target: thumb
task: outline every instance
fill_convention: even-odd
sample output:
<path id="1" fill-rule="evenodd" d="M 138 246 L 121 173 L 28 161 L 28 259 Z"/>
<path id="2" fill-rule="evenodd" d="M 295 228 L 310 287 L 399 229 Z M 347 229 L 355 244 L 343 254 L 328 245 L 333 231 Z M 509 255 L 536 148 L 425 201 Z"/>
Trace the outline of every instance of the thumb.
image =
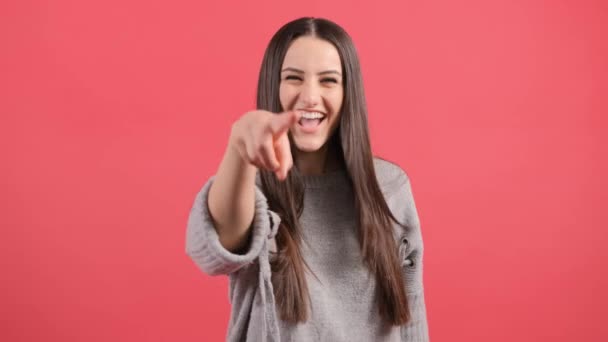
<path id="1" fill-rule="evenodd" d="M 296 123 L 300 116 L 294 111 L 288 111 L 278 114 L 274 114 L 271 120 L 270 124 L 270 128 L 272 133 L 275 137 L 284 133 L 294 124 Z"/>

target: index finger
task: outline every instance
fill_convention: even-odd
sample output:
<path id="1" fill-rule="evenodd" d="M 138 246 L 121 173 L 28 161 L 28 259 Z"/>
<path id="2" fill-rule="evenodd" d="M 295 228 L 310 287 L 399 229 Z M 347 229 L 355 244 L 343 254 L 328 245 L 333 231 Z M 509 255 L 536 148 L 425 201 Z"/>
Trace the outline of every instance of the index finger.
<path id="1" fill-rule="evenodd" d="M 273 135 L 279 135 L 287 131 L 291 126 L 297 122 L 299 115 L 294 111 L 288 111 L 278 114 L 273 114 L 277 117 L 273 117 L 270 123 L 270 129 Z"/>

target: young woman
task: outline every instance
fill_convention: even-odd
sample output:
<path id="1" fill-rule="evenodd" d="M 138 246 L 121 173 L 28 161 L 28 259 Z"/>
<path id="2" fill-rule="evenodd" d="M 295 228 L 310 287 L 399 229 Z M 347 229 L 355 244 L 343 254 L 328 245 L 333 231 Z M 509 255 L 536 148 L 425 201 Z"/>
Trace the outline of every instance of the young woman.
<path id="1" fill-rule="evenodd" d="M 367 112 L 358 57 L 351 39 L 343 29 L 331 21 L 315 18 L 302 18 L 286 24 L 272 37 L 263 59 L 257 90 L 257 110 L 246 113 L 233 124 L 226 150 L 216 175 L 210 178 L 196 197 L 188 222 L 186 251 L 202 271 L 210 275 L 229 275 L 232 310 L 227 338 L 231 341 L 428 341 L 428 334 L 422 277 L 423 245 L 419 221 L 408 176 L 399 166 L 372 155 L 367 122 Z"/>

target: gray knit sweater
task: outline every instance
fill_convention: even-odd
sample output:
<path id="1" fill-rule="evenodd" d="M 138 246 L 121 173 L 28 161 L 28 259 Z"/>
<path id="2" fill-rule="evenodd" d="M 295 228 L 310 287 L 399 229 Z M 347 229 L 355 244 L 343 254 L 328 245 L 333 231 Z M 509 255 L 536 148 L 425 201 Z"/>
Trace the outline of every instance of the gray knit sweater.
<path id="1" fill-rule="evenodd" d="M 374 297 L 376 282 L 363 263 L 357 236 L 353 191 L 344 170 L 317 176 L 304 176 L 305 192 L 304 211 L 300 219 L 303 236 L 302 253 L 314 274 L 306 274 L 310 295 L 311 314 L 307 322 L 295 325 L 281 320 L 276 309 L 271 280 L 270 261 L 276 249 L 275 237 L 280 221 L 279 215 L 268 209 L 267 200 L 261 190 L 259 174 L 256 178 L 255 211 L 251 243 L 242 254 L 234 254 L 225 249 L 220 243 L 207 207 L 208 191 L 215 177 L 211 177 L 196 196 L 189 218 L 186 236 L 186 252 L 204 273 L 211 275 L 228 275 L 230 280 L 229 296 L 232 308 L 226 340 L 234 341 L 429 341 L 423 286 L 423 244 L 419 221 L 408 176 L 399 166 L 375 157 L 374 164 L 378 181 L 389 206 L 397 220 L 410 228 L 406 229 L 393 223 L 395 242 L 401 261 L 412 320 L 406 325 L 394 327 L 384 325 L 380 318 Z"/>

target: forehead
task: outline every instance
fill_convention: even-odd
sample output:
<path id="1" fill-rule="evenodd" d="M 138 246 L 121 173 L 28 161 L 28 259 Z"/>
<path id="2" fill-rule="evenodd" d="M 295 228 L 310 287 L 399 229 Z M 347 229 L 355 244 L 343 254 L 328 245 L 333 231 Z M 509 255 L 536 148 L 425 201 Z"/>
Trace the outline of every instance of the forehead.
<path id="1" fill-rule="evenodd" d="M 298 38 L 292 42 L 287 52 L 283 62 L 282 68 L 289 67 L 300 69 L 306 72 L 319 72 L 330 69 L 341 71 L 341 60 L 338 51 L 332 43 L 322 39 L 310 36 L 307 36 Z"/>

